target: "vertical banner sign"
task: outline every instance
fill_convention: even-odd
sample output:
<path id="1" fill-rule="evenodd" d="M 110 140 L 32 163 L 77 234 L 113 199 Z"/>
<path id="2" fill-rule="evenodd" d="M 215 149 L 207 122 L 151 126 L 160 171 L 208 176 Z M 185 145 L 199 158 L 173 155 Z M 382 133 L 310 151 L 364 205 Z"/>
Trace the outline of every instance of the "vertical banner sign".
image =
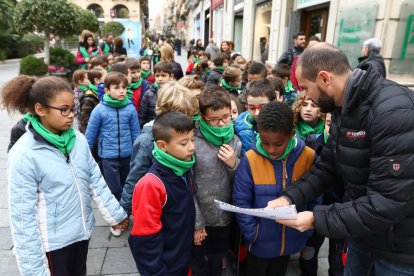
<path id="1" fill-rule="evenodd" d="M 127 19 L 117 19 L 117 21 L 124 25 L 125 29 L 124 33 L 121 36 L 124 42 L 124 47 L 126 48 L 128 57 L 140 57 L 139 52 L 142 46 L 141 47 L 142 30 L 141 23 L 142 22 L 133 20 Z"/>

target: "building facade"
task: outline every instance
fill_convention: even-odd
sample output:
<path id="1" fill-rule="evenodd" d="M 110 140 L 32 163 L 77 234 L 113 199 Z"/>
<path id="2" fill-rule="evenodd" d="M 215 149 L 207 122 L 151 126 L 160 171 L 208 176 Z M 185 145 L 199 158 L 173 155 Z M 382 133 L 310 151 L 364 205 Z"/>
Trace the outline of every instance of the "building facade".
<path id="1" fill-rule="evenodd" d="M 148 0 L 70 0 L 75 4 L 81 7 L 81 8 L 91 10 L 95 15 L 98 19 L 98 21 L 102 23 L 118 19 L 128 19 L 140 21 L 142 24 L 143 28 L 147 29 L 149 26 L 149 21 L 148 17 L 149 13 L 148 6 Z"/>
<path id="2" fill-rule="evenodd" d="M 221 41 L 232 40 L 235 44 L 235 50 L 249 59 L 275 64 L 279 56 L 293 44 L 292 35 L 300 31 L 304 31 L 308 37 L 315 36 L 340 48 L 346 53 L 352 66 L 357 65 L 363 41 L 372 37 L 380 38 L 383 44 L 381 54 L 384 58 L 387 69 L 387 77 L 404 85 L 414 87 L 414 0 L 368 0 L 364 1 L 356 0 L 168 0 L 171 7 L 175 8 L 171 15 L 171 9 L 166 10 L 174 20 L 176 32 L 180 38 L 189 39 L 202 39 L 204 44 L 208 44 L 208 40 L 211 36 L 219 45 Z"/>

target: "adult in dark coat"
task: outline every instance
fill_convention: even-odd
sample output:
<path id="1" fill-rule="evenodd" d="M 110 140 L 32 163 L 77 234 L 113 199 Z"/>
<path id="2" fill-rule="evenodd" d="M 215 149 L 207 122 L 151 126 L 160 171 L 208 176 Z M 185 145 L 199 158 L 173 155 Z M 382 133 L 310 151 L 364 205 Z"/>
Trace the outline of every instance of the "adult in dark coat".
<path id="1" fill-rule="evenodd" d="M 359 63 L 357 67 L 357 68 L 361 68 L 362 67 L 368 63 L 373 65 L 372 66 L 385 78 L 386 78 L 386 70 L 383 58 L 380 54 L 382 44 L 381 40 L 380 40 L 376 38 L 371 38 L 365 41 L 364 40 L 363 46 L 361 52 L 361 57 L 358 58 Z"/>
<path id="2" fill-rule="evenodd" d="M 299 208 L 331 187 L 338 190 L 343 190 L 343 202 L 325 206 L 316 206 L 313 212 L 300 212 L 295 220 L 278 220 L 282 224 L 303 231 L 314 228 L 319 234 L 332 238 L 347 238 L 349 243 L 345 275 L 369 275 L 371 268 L 379 275 L 414 275 L 414 145 L 411 140 L 414 126 L 414 91 L 382 77 L 378 71 L 370 64 L 351 71 L 346 55 L 341 51 L 328 43 L 319 43 L 304 51 L 297 62 L 296 76 L 305 93 L 315 102 L 319 104 L 321 112 L 332 112 L 332 122 L 330 130 L 330 137 L 318 160 L 308 173 L 299 180 L 279 198 L 268 203 L 273 207 L 294 204 Z"/>
<path id="3" fill-rule="evenodd" d="M 286 50 L 279 59 L 278 58 L 277 65 L 278 65 L 282 63 L 287 64 L 290 68 L 296 56 L 300 55 L 304 50 L 306 46 L 306 37 L 305 33 L 301 32 L 299 32 L 293 36 L 294 46 L 291 48 Z"/>

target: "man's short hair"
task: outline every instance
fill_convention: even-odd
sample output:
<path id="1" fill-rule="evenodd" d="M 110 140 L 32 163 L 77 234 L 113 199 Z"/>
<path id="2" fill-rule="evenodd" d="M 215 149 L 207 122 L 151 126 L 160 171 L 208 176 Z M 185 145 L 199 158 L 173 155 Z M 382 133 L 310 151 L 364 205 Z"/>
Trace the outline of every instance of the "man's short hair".
<path id="1" fill-rule="evenodd" d="M 167 61 L 160 61 L 154 66 L 153 70 L 154 74 L 157 73 L 162 73 L 160 72 L 166 73 L 170 75 L 173 74 L 173 71 L 171 63 Z"/>
<path id="2" fill-rule="evenodd" d="M 274 101 L 265 105 L 261 110 L 258 117 L 257 121 L 257 125 L 258 131 L 270 131 L 275 133 L 279 133 L 290 134 L 294 128 L 294 116 L 292 108 L 285 102 L 280 102 Z"/>
<path id="3" fill-rule="evenodd" d="M 173 137 L 174 132 L 177 133 L 184 134 L 194 130 L 194 124 L 192 119 L 186 115 L 180 112 L 166 112 L 159 115 L 155 120 L 152 129 L 154 140 L 157 141 L 162 140 L 166 142 L 170 142 Z"/>
<path id="4" fill-rule="evenodd" d="M 380 39 L 375 38 L 371 38 L 366 40 L 365 40 L 363 44 L 363 48 L 367 48 L 368 52 L 368 54 L 380 54 L 381 49 L 382 45 L 382 43 Z"/>
<path id="5" fill-rule="evenodd" d="M 293 35 L 293 39 L 297 39 L 299 35 L 300 36 L 306 36 L 306 34 L 302 31 L 299 32 Z"/>
<path id="6" fill-rule="evenodd" d="M 320 71 L 326 71 L 331 72 L 337 75 L 343 75 L 352 69 L 350 65 L 347 57 L 341 50 L 330 44 L 325 42 L 320 42 L 309 48 L 305 49 L 303 53 L 300 56 L 296 64 L 296 68 L 301 67 L 301 76 L 306 79 L 310 81 L 315 81 L 317 76 Z"/>
<path id="7" fill-rule="evenodd" d="M 253 75 L 262 75 L 263 78 L 266 78 L 267 76 L 267 70 L 266 66 L 262 63 L 253 61 L 249 66 L 248 70 L 248 74 Z"/>
<path id="8" fill-rule="evenodd" d="M 214 111 L 220 110 L 224 108 L 229 108 L 230 111 L 231 109 L 231 102 L 228 91 L 227 90 L 220 86 L 212 85 L 211 86 L 207 86 L 207 88 L 200 94 L 198 99 L 199 103 L 200 113 L 205 115 L 208 109 L 212 109 Z"/>
<path id="9" fill-rule="evenodd" d="M 259 79 L 251 81 L 248 85 L 247 88 L 246 93 L 246 97 L 250 96 L 253 97 L 267 97 L 269 101 L 273 101 L 276 99 L 276 95 L 275 91 L 274 86 L 268 79 L 264 78 L 263 79 Z"/>

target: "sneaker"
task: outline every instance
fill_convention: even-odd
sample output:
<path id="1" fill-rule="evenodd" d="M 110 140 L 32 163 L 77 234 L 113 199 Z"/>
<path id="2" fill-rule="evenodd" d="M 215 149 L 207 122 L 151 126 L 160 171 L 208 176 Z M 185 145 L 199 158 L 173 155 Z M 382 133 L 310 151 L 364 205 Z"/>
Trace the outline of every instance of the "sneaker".
<path id="1" fill-rule="evenodd" d="M 110 230 L 111 234 L 116 237 L 117 237 L 121 236 L 122 232 L 120 229 L 114 229 L 111 225 Z"/>

